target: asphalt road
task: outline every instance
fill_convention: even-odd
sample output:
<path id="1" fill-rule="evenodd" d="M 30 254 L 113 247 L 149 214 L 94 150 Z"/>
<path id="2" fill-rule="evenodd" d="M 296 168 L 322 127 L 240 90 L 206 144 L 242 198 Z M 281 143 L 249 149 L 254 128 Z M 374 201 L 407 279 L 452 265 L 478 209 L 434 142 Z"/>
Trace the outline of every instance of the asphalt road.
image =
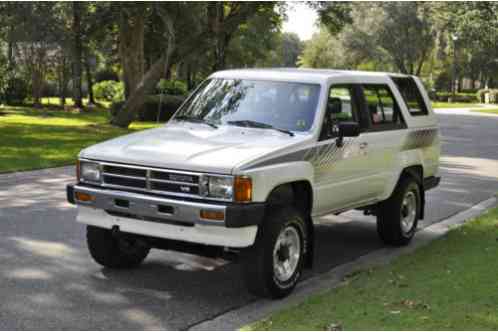
<path id="1" fill-rule="evenodd" d="M 154 250 L 140 269 L 117 271 L 102 268 L 91 260 L 86 248 L 84 226 L 75 223 L 75 208 L 65 202 L 65 185 L 73 180 L 72 167 L 38 172 L 26 173 L 21 176 L 0 175 L 0 330 L 34 329 L 51 330 L 184 329 L 233 309 L 243 306 L 255 299 L 246 292 L 240 276 L 239 265 L 190 255 Z M 421 223 L 421 227 L 437 222 L 492 196 L 498 189 L 498 117 L 445 114 L 440 116 L 443 138 L 442 185 L 429 193 L 426 219 Z M 337 218 L 324 217 L 317 228 L 315 267 L 307 276 L 323 272 L 381 247 L 372 218 L 353 212 Z"/>

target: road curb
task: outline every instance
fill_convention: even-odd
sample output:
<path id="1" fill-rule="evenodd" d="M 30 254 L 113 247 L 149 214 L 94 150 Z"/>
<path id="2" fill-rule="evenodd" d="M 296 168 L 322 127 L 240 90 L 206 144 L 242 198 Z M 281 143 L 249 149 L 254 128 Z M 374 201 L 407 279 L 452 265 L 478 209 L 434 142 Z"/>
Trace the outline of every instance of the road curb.
<path id="1" fill-rule="evenodd" d="M 243 326 L 264 318 L 276 311 L 301 302 L 310 295 L 326 291 L 339 286 L 346 276 L 357 271 L 387 264 L 395 258 L 414 251 L 445 235 L 449 230 L 460 226 L 469 220 L 478 216 L 497 205 L 498 195 L 480 202 L 468 209 L 418 231 L 417 235 L 409 246 L 400 248 L 383 248 L 360 257 L 348 263 L 340 265 L 325 273 L 310 278 L 301 282 L 296 288 L 293 294 L 283 300 L 275 301 L 259 299 L 244 306 L 227 312 L 223 314 L 189 327 L 189 330 L 237 330 Z"/>

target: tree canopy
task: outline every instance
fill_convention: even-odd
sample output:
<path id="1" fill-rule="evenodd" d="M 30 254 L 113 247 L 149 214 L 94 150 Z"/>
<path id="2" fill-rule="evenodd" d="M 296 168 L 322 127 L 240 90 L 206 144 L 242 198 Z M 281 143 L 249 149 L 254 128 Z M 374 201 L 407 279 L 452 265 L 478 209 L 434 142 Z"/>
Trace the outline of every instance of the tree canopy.
<path id="1" fill-rule="evenodd" d="M 460 89 L 465 80 L 470 81 L 472 87 L 492 87 L 498 84 L 498 6 L 495 2 L 389 2 L 383 3 L 361 2 L 306 2 L 310 9 L 316 11 L 318 19 L 316 32 L 310 40 L 303 41 L 295 34 L 282 31 L 289 5 L 284 2 L 145 2 L 141 3 L 109 2 L 29 2 L 0 2 L 0 97 L 5 101 L 26 95 L 38 107 L 42 96 L 59 96 L 62 106 L 70 96 L 78 108 L 83 109 L 82 97 L 88 97 L 91 104 L 95 102 L 93 91 L 98 82 L 99 96 L 103 90 L 115 93 L 112 124 L 126 128 L 135 118 L 142 118 L 147 97 L 163 90 L 188 92 L 215 70 L 242 67 L 306 67 L 395 71 L 421 76 L 429 86 L 444 90 Z"/>

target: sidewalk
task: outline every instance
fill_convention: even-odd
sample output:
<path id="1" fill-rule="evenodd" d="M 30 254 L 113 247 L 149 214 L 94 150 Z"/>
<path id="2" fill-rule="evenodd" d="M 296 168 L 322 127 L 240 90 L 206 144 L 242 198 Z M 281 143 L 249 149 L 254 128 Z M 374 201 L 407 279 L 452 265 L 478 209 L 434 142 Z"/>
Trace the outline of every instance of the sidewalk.
<path id="1" fill-rule="evenodd" d="M 435 108 L 434 111 L 437 114 L 455 114 L 460 115 L 477 116 L 498 117 L 498 115 L 497 114 L 489 113 L 484 113 L 476 111 L 470 111 L 472 110 L 481 109 L 485 110 L 486 109 L 494 109 L 498 108 L 498 105 L 480 104 L 478 105 L 481 107 L 475 108 L 477 107 L 461 108 Z"/>

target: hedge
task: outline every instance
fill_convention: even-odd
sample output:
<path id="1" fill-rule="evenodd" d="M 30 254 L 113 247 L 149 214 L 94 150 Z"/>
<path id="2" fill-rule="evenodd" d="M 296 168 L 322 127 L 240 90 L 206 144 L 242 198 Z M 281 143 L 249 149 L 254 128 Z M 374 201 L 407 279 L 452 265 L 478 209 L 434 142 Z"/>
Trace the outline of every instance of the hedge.
<path id="1" fill-rule="evenodd" d="M 485 103 L 485 95 L 488 94 L 489 94 L 489 103 L 496 104 L 498 104 L 498 89 L 482 89 L 477 91 L 476 95 L 478 99 L 481 103 Z"/>
<path id="2" fill-rule="evenodd" d="M 181 104 L 182 104 L 186 97 L 185 96 L 181 96 L 163 95 L 162 98 L 159 121 L 164 122 L 168 121 Z M 158 114 L 161 95 L 150 95 L 146 97 L 145 102 L 142 108 L 139 113 L 139 121 L 157 121 Z M 118 102 L 114 102 L 111 107 L 111 114 L 113 115 L 121 109 L 124 104 L 124 101 L 120 101 Z"/>
<path id="3" fill-rule="evenodd" d="M 169 80 L 161 79 L 157 86 L 158 92 L 159 93 L 163 93 L 169 95 L 182 96 L 187 94 L 188 90 L 187 86 L 184 82 L 177 80 Z"/>
<path id="4" fill-rule="evenodd" d="M 436 101 L 441 101 L 446 102 L 451 98 L 452 102 L 460 102 L 475 103 L 479 101 L 475 93 L 468 93 L 460 92 L 456 93 L 454 97 L 452 93 L 450 92 L 437 92 L 436 95 Z"/>

